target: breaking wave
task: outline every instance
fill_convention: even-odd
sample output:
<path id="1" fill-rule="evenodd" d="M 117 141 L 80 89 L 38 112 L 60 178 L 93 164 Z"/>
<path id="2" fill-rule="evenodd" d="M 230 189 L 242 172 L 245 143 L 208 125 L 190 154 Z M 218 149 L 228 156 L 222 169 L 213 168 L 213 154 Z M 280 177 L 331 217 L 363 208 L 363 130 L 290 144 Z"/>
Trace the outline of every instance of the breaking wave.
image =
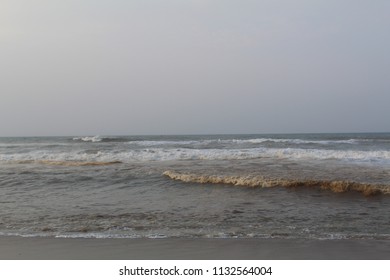
<path id="1" fill-rule="evenodd" d="M 86 142 L 96 143 L 99 142 L 125 142 L 129 141 L 125 138 L 121 137 L 103 137 L 96 135 L 98 136 L 91 136 L 79 137 L 75 137 L 72 139 L 73 141 Z"/>
<path id="2" fill-rule="evenodd" d="M 295 139 L 261 138 L 255 138 L 251 139 L 226 139 L 188 140 L 182 140 L 178 141 L 174 140 L 163 140 L 155 141 L 151 140 L 135 141 L 129 141 L 130 144 L 135 144 L 141 146 L 149 146 L 182 145 L 210 145 L 214 144 L 237 145 L 251 144 L 274 143 L 301 144 L 318 144 L 322 145 L 339 144 L 354 144 L 358 143 L 358 139 L 338 140 L 311 140 Z"/>
<path id="3" fill-rule="evenodd" d="M 173 171 L 166 171 L 162 174 L 172 179 L 186 182 L 206 184 L 225 184 L 238 186 L 257 187 L 265 188 L 274 187 L 296 188 L 297 187 L 316 187 L 338 193 L 342 193 L 352 191 L 360 192 L 366 196 L 381 194 L 390 194 L 390 185 L 386 185 L 363 183 L 348 181 L 315 180 L 296 180 L 290 179 L 268 178 L 261 176 L 228 176 L 206 175 L 200 175 L 189 173 L 181 173 Z"/>
<path id="4" fill-rule="evenodd" d="M 187 140 L 133 140 L 126 137 L 103 137 L 96 135 L 97 136 L 74 137 L 73 141 L 90 142 L 94 143 L 99 142 L 126 142 L 130 144 L 134 144 L 140 146 L 147 146 L 145 147 L 154 146 L 191 145 L 198 145 L 202 146 L 219 144 L 226 145 L 238 145 L 272 143 L 279 143 L 300 145 L 301 144 L 317 144 L 321 145 L 342 144 L 356 144 L 360 141 L 357 139 L 331 140 L 312 140 L 280 138 L 263 138 L 241 139 L 209 139 Z"/>
<path id="5" fill-rule="evenodd" d="M 100 162 L 96 162 L 76 161 L 62 161 L 42 160 L 22 160 L 20 161 L 16 161 L 13 163 L 26 164 L 41 164 L 57 166 L 97 166 L 110 165 L 122 163 L 119 161 Z"/>
<path id="6" fill-rule="evenodd" d="M 281 143 L 300 144 L 319 144 L 323 145 L 336 144 L 355 144 L 359 141 L 355 139 L 341 140 L 312 140 L 294 139 L 272 138 L 256 138 L 252 139 L 239 139 L 227 140 L 236 143 L 248 143 L 257 144 L 270 142 L 273 143 Z"/>
<path id="7" fill-rule="evenodd" d="M 274 148 L 231 149 L 218 149 L 170 148 L 164 148 L 153 147 L 149 148 L 138 149 L 103 150 L 90 151 L 86 150 L 69 150 L 68 152 L 62 151 L 55 152 L 50 150 L 36 150 L 20 153 L 8 153 L 0 154 L 0 161 L 44 160 L 55 161 L 98 161 L 111 162 L 116 161 L 127 162 L 142 161 L 140 162 L 151 161 L 193 160 L 240 160 L 264 158 L 295 160 L 339 160 L 347 162 L 378 163 L 386 165 L 390 165 L 390 151 L 380 150 L 375 151 L 341 150 L 303 149 L 295 148 L 286 148 L 282 149 Z"/>
<path id="8" fill-rule="evenodd" d="M 76 137 L 72 139 L 75 141 L 92 142 L 101 142 L 102 140 L 103 139 L 99 136 L 95 136 L 91 137 L 89 136 L 85 136 L 87 137 Z"/>
<path id="9" fill-rule="evenodd" d="M 127 143 L 131 144 L 135 144 L 135 145 L 148 147 L 153 146 L 168 146 L 179 145 L 177 146 L 183 145 L 187 145 L 206 144 L 210 143 L 210 141 L 177 141 L 171 140 L 163 141 L 143 140 L 141 141 L 131 141 Z"/>

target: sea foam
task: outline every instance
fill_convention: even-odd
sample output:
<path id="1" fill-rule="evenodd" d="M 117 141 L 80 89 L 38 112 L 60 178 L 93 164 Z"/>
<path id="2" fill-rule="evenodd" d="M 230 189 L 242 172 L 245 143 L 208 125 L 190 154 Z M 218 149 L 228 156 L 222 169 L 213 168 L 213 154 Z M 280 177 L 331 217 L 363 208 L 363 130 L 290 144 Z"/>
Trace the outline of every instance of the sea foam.
<path id="1" fill-rule="evenodd" d="M 94 137 L 88 136 L 84 136 L 86 137 L 77 137 L 73 138 L 74 141 L 78 141 L 91 142 L 101 142 L 102 140 L 103 139 L 99 136 L 92 136 Z"/>
<path id="2" fill-rule="evenodd" d="M 386 165 L 390 165 L 390 151 L 379 150 L 375 151 L 347 150 L 304 149 L 296 148 L 263 148 L 241 149 L 214 149 L 166 148 L 152 147 L 141 149 L 97 150 L 91 152 L 82 150 L 54 151 L 46 149 L 42 150 L 34 150 L 25 152 L 9 153 L 4 153 L 0 154 L 0 161 L 40 161 L 44 160 L 53 161 L 98 161 L 109 162 L 118 161 L 130 163 L 132 162 L 186 160 L 239 160 L 263 158 L 294 160 L 338 160 L 346 162 L 365 163 L 377 163 Z"/>

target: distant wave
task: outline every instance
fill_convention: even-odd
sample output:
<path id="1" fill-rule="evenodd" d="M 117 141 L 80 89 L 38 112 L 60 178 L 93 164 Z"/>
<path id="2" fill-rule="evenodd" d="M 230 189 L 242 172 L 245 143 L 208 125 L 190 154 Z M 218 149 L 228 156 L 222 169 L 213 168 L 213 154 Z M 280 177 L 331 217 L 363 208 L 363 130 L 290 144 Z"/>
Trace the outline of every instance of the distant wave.
<path id="1" fill-rule="evenodd" d="M 149 148 L 151 149 L 135 150 L 116 155 L 121 157 L 121 159 L 125 161 L 129 159 L 144 161 L 186 160 L 236 160 L 240 160 L 262 158 L 273 158 L 299 160 L 324 160 L 333 159 L 356 162 L 390 162 L 390 151 L 375 151 L 331 150 L 288 148 L 283 149 L 275 148 L 219 149 L 202 149 L 180 148 Z"/>
<path id="2" fill-rule="evenodd" d="M 254 138 L 252 139 L 218 139 L 196 140 L 159 140 L 155 141 L 151 140 L 135 141 L 129 141 L 128 144 L 135 144 L 141 146 L 160 146 L 183 145 L 199 145 L 222 144 L 228 144 L 232 145 L 249 144 L 275 143 L 305 144 L 318 144 L 322 145 L 337 144 L 354 144 L 358 143 L 358 139 L 338 140 L 314 140 L 292 139 L 286 139 L 264 138 Z"/>
<path id="3" fill-rule="evenodd" d="M 99 136 L 95 136 L 91 137 L 89 136 L 85 136 L 87 137 L 76 137 L 72 139 L 75 141 L 92 142 L 101 142 L 102 140 L 103 139 Z"/>
<path id="4" fill-rule="evenodd" d="M 123 137 L 102 137 L 97 135 L 95 136 L 76 137 L 75 136 L 72 140 L 74 141 L 87 142 L 97 143 L 95 142 L 126 142 L 129 140 Z"/>
<path id="5" fill-rule="evenodd" d="M 140 146 L 148 147 L 155 146 L 177 146 L 186 145 L 203 146 L 220 144 L 227 145 L 261 144 L 264 143 L 288 143 L 297 145 L 300 144 L 317 144 L 321 145 L 340 144 L 357 144 L 358 142 L 363 140 L 352 139 L 344 140 L 314 140 L 292 139 L 263 138 L 243 139 L 213 139 L 191 140 L 131 140 L 127 137 L 112 137 L 90 136 L 83 137 L 74 137 L 72 140 L 74 141 L 85 142 L 97 143 L 95 142 L 125 142 L 129 144 Z"/>
<path id="6" fill-rule="evenodd" d="M 298 160 L 340 160 L 352 162 L 371 162 L 390 163 L 390 151 L 374 151 L 332 150 L 288 148 L 283 149 L 273 148 L 229 149 L 202 149 L 180 148 L 148 148 L 150 149 L 135 150 L 119 153 L 115 155 L 120 160 L 127 161 L 131 160 L 144 161 L 188 160 L 240 160 L 262 158 L 272 158 Z"/>
<path id="7" fill-rule="evenodd" d="M 317 187 L 339 193 L 354 191 L 362 193 L 366 196 L 381 194 L 390 194 L 390 186 L 386 185 L 362 183 L 347 181 L 310 180 L 293 180 L 273 178 L 265 178 L 261 176 L 229 176 L 207 175 L 200 175 L 188 173 L 182 173 L 171 171 L 166 171 L 162 174 L 172 179 L 187 182 L 206 184 L 206 183 L 213 184 L 226 184 L 238 186 L 259 187 L 265 188 L 272 187 L 283 187 L 287 188 L 306 187 Z"/>
<path id="8" fill-rule="evenodd" d="M 23 153 L 16 153 L 0 154 L 0 161 L 37 160 L 64 161 L 102 161 L 106 162 L 119 161 L 125 162 L 144 161 L 159 161 L 182 160 L 239 160 L 263 158 L 288 159 L 291 160 L 340 160 L 348 162 L 362 162 L 371 163 L 390 164 L 390 151 L 379 150 L 375 151 L 343 150 L 310 149 L 292 148 L 257 148 L 235 149 L 211 149 L 177 148 L 172 147 L 161 148 L 153 147 L 153 148 L 104 151 L 97 151 L 92 153 L 78 150 L 63 152 L 54 152 L 50 150 L 36 150 Z"/>
<path id="9" fill-rule="evenodd" d="M 210 142 L 210 140 L 206 140 L 198 141 L 200 140 L 187 141 L 181 140 L 183 141 L 167 140 L 163 141 L 161 140 L 157 141 L 149 140 L 143 140 L 141 141 L 131 141 L 127 143 L 131 144 L 135 144 L 135 145 L 148 147 L 153 146 L 163 146 L 182 145 L 192 145 L 208 143 Z"/>
<path id="10" fill-rule="evenodd" d="M 341 140 L 308 140 L 298 139 L 268 138 L 256 138 L 252 139 L 238 139 L 228 140 L 226 141 L 231 141 L 235 143 L 250 143 L 254 144 L 271 142 L 276 143 L 282 143 L 301 144 L 319 144 L 323 145 L 336 144 L 355 144 L 359 141 L 355 139 Z"/>

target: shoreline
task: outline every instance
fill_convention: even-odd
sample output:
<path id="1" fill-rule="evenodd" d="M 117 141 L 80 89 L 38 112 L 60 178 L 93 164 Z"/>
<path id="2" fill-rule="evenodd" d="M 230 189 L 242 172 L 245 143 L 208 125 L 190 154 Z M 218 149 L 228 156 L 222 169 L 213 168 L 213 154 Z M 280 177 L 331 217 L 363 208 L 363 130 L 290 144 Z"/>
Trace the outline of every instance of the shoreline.
<path id="1" fill-rule="evenodd" d="M 251 260 L 259 259 L 270 260 L 390 260 L 390 240 L 320 240 L 298 239 L 263 239 L 259 238 L 237 239 L 201 239 L 175 238 L 153 239 L 111 239 L 77 238 L 31 237 L 9 237 L 1 236 L 0 241 L 0 260 L 127 260 L 150 260 L 154 259 L 169 260 Z"/>

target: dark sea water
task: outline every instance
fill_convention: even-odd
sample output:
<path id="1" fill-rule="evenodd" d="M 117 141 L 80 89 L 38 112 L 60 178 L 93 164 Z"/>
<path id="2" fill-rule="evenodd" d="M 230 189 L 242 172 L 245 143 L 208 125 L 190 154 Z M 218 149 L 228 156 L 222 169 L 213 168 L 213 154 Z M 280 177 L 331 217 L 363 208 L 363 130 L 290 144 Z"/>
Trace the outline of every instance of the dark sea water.
<path id="1" fill-rule="evenodd" d="M 212 238 L 244 238 L 249 237 L 268 238 L 347 239 L 390 239 L 390 134 L 280 134 L 276 135 L 216 135 L 194 136 L 135 136 L 20 138 L 0 138 L 0 235 L 115 238 L 154 238 L 177 237 Z"/>

